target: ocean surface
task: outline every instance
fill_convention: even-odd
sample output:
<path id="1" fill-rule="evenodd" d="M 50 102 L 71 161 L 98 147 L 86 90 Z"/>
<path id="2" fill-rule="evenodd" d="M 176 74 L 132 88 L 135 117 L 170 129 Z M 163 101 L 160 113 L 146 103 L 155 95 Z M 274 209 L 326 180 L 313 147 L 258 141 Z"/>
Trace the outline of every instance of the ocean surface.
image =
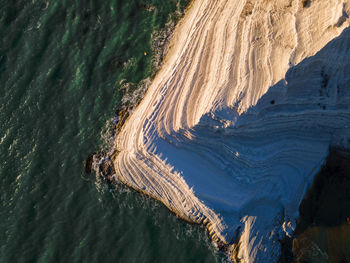
<path id="1" fill-rule="evenodd" d="M 163 28 L 176 11 L 183 10 L 186 4 L 186 0 L 108 0 L 0 0 L 0 194 L 1 198 L 0 213 L 0 262 L 192 262 L 224 262 L 224 256 L 215 249 L 203 227 L 188 224 L 179 219 L 162 205 L 121 185 L 109 186 L 95 174 L 87 175 L 84 171 L 84 161 L 89 155 L 107 146 L 104 139 L 123 95 L 122 83 L 138 83 L 155 72 L 152 63 L 151 34 Z"/>

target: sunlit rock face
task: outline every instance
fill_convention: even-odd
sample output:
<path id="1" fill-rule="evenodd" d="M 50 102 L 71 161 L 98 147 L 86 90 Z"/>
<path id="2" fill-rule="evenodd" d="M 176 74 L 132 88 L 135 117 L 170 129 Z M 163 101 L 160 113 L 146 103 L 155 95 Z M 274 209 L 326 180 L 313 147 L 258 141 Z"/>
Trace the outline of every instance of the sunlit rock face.
<path id="1" fill-rule="evenodd" d="M 330 144 L 335 143 L 348 147 L 350 136 L 350 30 L 346 29 L 349 25 L 350 1 L 334 0 L 295 1 L 241 0 L 194 0 L 176 29 L 170 45 L 169 53 L 142 101 L 127 120 L 116 139 L 115 146 L 118 153 L 113 159 L 117 178 L 124 183 L 163 202 L 167 207 L 186 220 L 206 225 L 214 241 L 226 247 L 233 259 L 240 259 L 244 262 L 276 262 L 280 253 L 279 239 L 293 232 L 300 202 L 313 177 L 325 160 Z"/>

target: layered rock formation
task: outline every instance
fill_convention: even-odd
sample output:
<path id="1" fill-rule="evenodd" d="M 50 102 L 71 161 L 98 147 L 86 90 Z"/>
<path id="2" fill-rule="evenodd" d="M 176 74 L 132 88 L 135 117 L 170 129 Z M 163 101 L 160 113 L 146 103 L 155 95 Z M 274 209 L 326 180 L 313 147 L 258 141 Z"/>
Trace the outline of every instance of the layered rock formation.
<path id="1" fill-rule="evenodd" d="M 350 0 L 279 1 L 259 0 L 194 0 L 175 30 L 168 53 L 161 68 L 140 104 L 128 118 L 116 138 L 115 145 L 117 154 L 113 159 L 116 176 L 122 182 L 135 189 L 161 201 L 171 210 L 186 220 L 206 225 L 214 241 L 229 252 L 234 260 L 245 262 L 276 262 L 280 253 L 280 239 L 293 232 L 299 205 L 315 174 L 324 162 L 331 144 L 350 147 L 350 32 L 349 27 Z"/>

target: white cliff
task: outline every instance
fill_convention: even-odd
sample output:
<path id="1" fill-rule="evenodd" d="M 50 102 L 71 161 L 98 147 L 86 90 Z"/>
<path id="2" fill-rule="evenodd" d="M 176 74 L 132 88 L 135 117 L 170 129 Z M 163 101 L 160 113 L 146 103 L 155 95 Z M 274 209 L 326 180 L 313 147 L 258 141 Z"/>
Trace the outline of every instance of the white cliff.
<path id="1" fill-rule="evenodd" d="M 308 1 L 290 0 L 194 0 L 175 30 L 168 53 L 162 66 L 141 102 L 127 120 L 116 139 L 115 146 L 118 153 L 113 161 L 118 180 L 135 189 L 161 201 L 171 210 L 188 221 L 205 224 L 215 242 L 228 247 L 233 259 L 238 258 L 245 262 L 276 262 L 280 253 L 279 239 L 292 233 L 301 199 L 326 157 L 330 143 L 349 145 L 350 115 L 350 35 L 349 25 L 350 0 L 314 0 Z"/>

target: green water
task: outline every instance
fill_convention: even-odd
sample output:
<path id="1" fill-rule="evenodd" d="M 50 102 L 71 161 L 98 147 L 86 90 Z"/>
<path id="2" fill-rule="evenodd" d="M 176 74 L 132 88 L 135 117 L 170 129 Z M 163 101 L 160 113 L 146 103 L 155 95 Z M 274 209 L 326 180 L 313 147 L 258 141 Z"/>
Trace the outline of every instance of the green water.
<path id="1" fill-rule="evenodd" d="M 101 149 L 103 142 L 102 137 L 108 120 L 113 117 L 122 97 L 120 81 L 137 83 L 152 73 L 150 36 L 153 31 L 163 28 L 169 17 L 179 8 L 183 10 L 186 0 L 123 1 L 119 0 L 102 1 L 94 0 L 0 0 L 0 194 L 1 198 L 0 213 L 0 262 L 223 262 L 223 256 L 215 250 L 203 228 L 185 223 L 169 212 L 165 207 L 122 186 L 110 187 L 94 175 L 84 175 L 83 162 L 90 153 Z M 150 4 L 156 7 L 153 11 L 146 11 L 143 4 Z"/>

